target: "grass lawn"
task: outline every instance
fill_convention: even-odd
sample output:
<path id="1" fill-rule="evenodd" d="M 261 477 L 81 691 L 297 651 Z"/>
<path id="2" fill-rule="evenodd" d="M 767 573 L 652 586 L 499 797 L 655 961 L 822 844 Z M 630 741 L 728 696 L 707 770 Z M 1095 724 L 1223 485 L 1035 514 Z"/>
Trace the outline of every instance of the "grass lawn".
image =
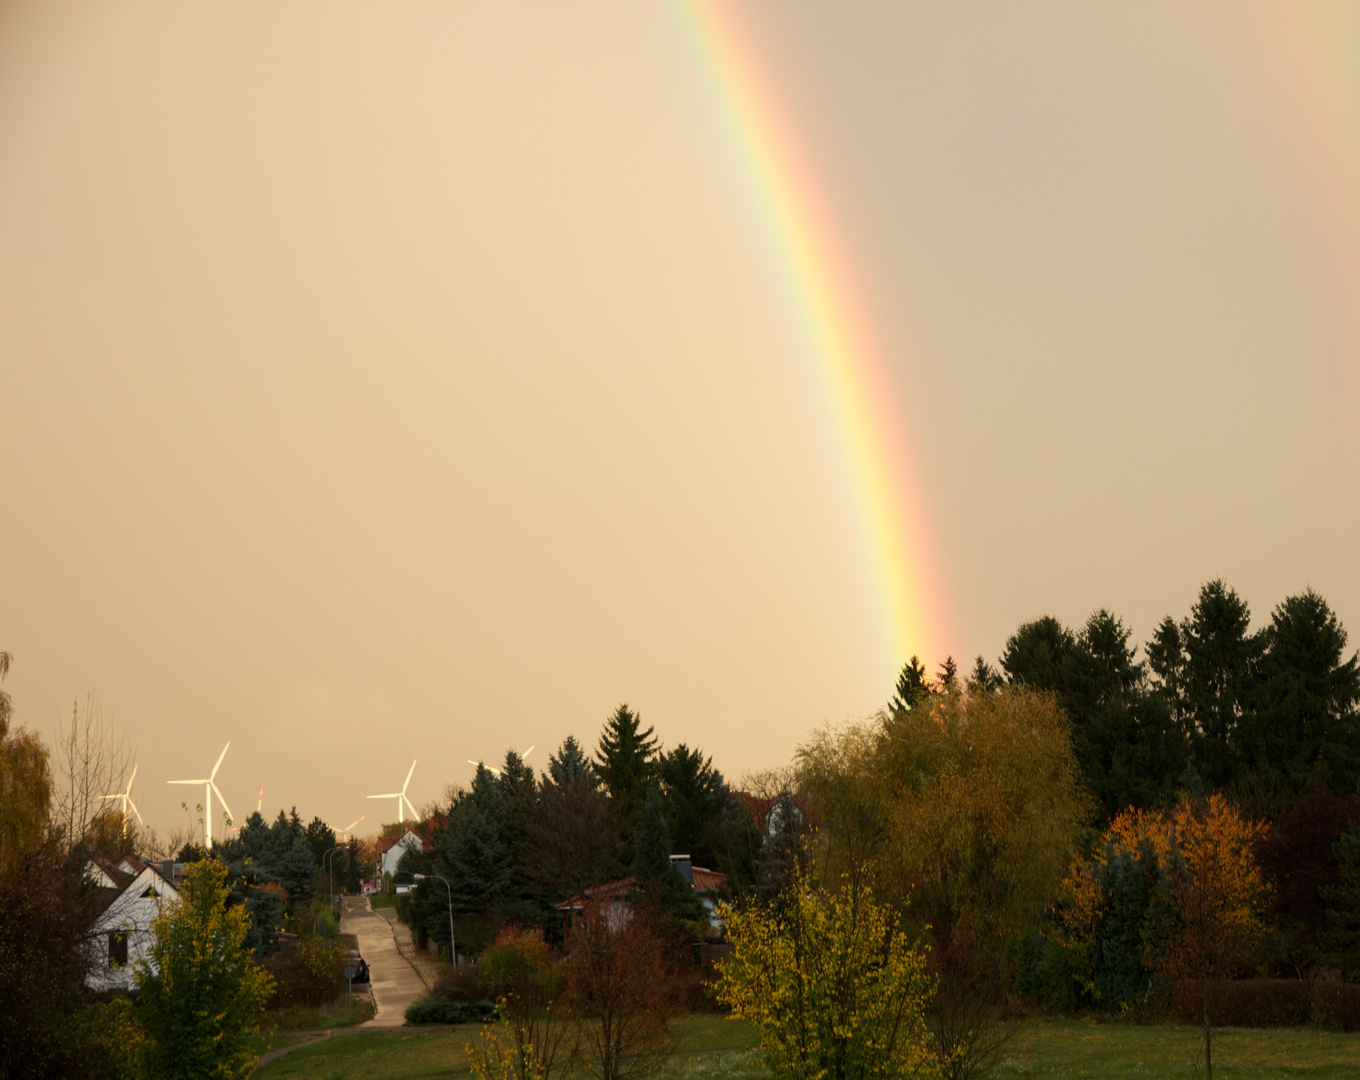
<path id="1" fill-rule="evenodd" d="M 1187 1027 L 1099 1024 L 1076 1021 L 1035 1022 L 1022 1029 L 1005 1051 L 999 1076 L 1074 1077 L 1117 1077 L 1188 1078 L 1203 1074 L 1199 1030 Z M 1215 1076 L 1261 1078 L 1310 1077 L 1360 1080 L 1360 1035 L 1310 1030 L 1223 1029 L 1214 1031 L 1214 1062 Z"/>
<path id="2" fill-rule="evenodd" d="M 345 998 L 336 1003 L 323 1006 L 300 1007 L 263 1014 L 260 1019 L 261 1032 L 310 1031 L 344 1027 L 360 1024 L 373 1017 L 373 1010 L 367 995 L 355 994 L 352 1012 Z"/>
<path id="3" fill-rule="evenodd" d="M 1007 1047 L 998 1077 L 1131 1077 L 1182 1080 L 1198 1075 L 1198 1033 L 1192 1028 L 1055 1021 L 1028 1024 Z M 312 1080 L 413 1080 L 417 1078 L 470 1077 L 464 1045 L 478 1027 L 338 1033 L 326 1041 L 288 1054 L 255 1073 L 258 1080 L 293 1078 Z M 1215 1033 L 1215 1073 L 1225 1078 L 1268 1078 L 1309 1077 L 1360 1080 L 1360 1035 L 1307 1030 L 1276 1031 L 1227 1029 Z M 769 1080 L 754 1047 L 756 1035 L 750 1026 L 713 1015 L 685 1017 L 677 1027 L 678 1045 L 668 1080 Z"/>

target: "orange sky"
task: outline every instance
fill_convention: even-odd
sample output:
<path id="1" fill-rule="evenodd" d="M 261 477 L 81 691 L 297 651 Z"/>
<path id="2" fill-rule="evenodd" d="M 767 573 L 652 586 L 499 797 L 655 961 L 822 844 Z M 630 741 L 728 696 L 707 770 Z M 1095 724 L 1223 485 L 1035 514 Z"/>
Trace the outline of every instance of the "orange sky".
<path id="1" fill-rule="evenodd" d="M 418 805 L 468 777 L 467 760 L 537 743 L 536 764 L 569 732 L 592 744 L 606 713 L 627 699 L 669 744 L 702 745 L 728 775 L 783 762 L 813 726 L 871 712 L 894 680 L 874 574 L 821 388 L 806 375 L 770 248 L 674 13 L 653 4 L 263 4 L 8 4 L 0 13 L 0 636 L 19 720 L 47 732 L 88 691 L 138 745 L 143 814 L 163 828 L 185 821 L 169 779 L 200 775 L 232 739 L 218 782 L 236 810 L 290 805 L 343 826 L 420 759 L 410 790 Z M 1264 619 L 1275 602 L 1311 583 L 1359 631 L 1355 330 L 1337 229 L 1263 20 L 1238 5 L 921 6 L 752 4 L 742 13 L 861 281 L 928 509 L 955 654 L 994 658 L 1017 623 L 1048 611 L 1074 623 L 1102 604 L 1127 617 L 1141 641 L 1162 614 L 1185 614 L 1201 581 L 1222 573 Z M 1336 51 L 1344 72 L 1360 66 L 1360 38 Z"/>

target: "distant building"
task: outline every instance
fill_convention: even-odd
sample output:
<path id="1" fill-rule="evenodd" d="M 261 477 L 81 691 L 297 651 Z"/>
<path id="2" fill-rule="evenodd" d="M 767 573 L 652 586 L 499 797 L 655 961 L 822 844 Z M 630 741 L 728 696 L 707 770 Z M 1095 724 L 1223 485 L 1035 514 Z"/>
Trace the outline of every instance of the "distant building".
<path id="1" fill-rule="evenodd" d="M 423 852 L 431 850 L 430 845 L 411 828 L 407 828 L 401 836 L 393 838 L 383 838 L 378 841 L 377 848 L 379 859 L 379 876 L 396 873 L 401 859 L 408 851 Z"/>
<path id="2" fill-rule="evenodd" d="M 584 893 L 557 904 L 556 908 L 568 923 L 587 906 L 604 906 L 606 924 L 612 930 L 619 930 L 632 920 L 633 898 L 639 887 L 637 880 L 632 877 L 587 889 Z M 697 894 L 707 913 L 710 926 L 716 936 L 722 935 L 723 927 L 716 913 L 716 904 L 727 881 L 726 875 L 706 868 L 694 866 L 688 854 L 670 855 L 671 862 Z"/>
<path id="3" fill-rule="evenodd" d="M 103 860 L 91 860 L 86 869 L 87 875 L 98 887 L 110 893 L 108 904 L 93 924 L 89 941 L 91 965 L 85 983 L 96 992 L 132 988 L 133 972 L 138 962 L 148 955 L 154 936 L 151 924 L 167 905 L 179 904 L 180 894 L 172 881 L 157 867 L 130 860 L 115 865 Z M 136 874 L 128 872 L 134 863 L 141 868 Z"/>

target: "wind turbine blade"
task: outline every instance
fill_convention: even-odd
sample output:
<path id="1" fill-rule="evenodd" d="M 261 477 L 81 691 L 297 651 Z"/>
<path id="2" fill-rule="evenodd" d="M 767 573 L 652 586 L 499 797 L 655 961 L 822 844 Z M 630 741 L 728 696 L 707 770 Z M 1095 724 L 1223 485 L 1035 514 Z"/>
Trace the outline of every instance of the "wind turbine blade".
<path id="1" fill-rule="evenodd" d="M 407 807 L 412 815 L 414 821 L 419 819 L 419 815 L 416 809 L 410 801 L 403 794 L 402 798 L 405 802 Z"/>
<path id="2" fill-rule="evenodd" d="M 99 797 L 104 800 L 124 798 L 125 797 L 124 793 L 115 794 L 103 795 Z"/>
<path id="3" fill-rule="evenodd" d="M 262 804 L 264 787 L 262 784 L 260 788 L 259 797 L 257 803 L 257 813 L 261 812 Z"/>
<path id="4" fill-rule="evenodd" d="M 230 742 L 228 741 L 223 750 L 210 774 L 209 780 L 215 779 L 215 776 L 230 746 Z"/>
<path id="5" fill-rule="evenodd" d="M 403 796 L 407 788 L 417 762 L 414 759 L 412 765 L 408 773 L 408 775 L 401 789 Z"/>
<path id="6" fill-rule="evenodd" d="M 376 798 L 401 797 L 400 791 L 395 793 L 388 793 L 376 795 L 370 795 L 366 798 L 372 799 Z"/>
<path id="7" fill-rule="evenodd" d="M 129 797 L 128 804 L 132 809 L 136 816 L 140 824 L 144 827 L 144 821 L 138 809 Z"/>
<path id="8" fill-rule="evenodd" d="M 502 775 L 501 771 L 498 767 L 492 766 L 486 766 L 489 772 L 498 777 Z"/>
<path id="9" fill-rule="evenodd" d="M 196 785 L 200 783 L 206 783 L 211 782 L 207 779 L 197 779 L 193 780 L 171 780 L 166 782 L 169 784 L 191 784 Z"/>
<path id="10" fill-rule="evenodd" d="M 125 791 L 125 794 L 130 793 L 132 787 L 140 764 L 134 764 L 134 767 L 127 783 Z"/>
<path id="11" fill-rule="evenodd" d="M 221 803 L 229 818 L 234 818 L 226 802 L 219 789 L 216 788 L 215 782 L 210 780 L 209 782 L 213 791 Z"/>
<path id="12" fill-rule="evenodd" d="M 521 762 L 524 762 L 533 751 L 536 746 L 532 745 L 526 750 L 525 750 L 521 756 Z"/>

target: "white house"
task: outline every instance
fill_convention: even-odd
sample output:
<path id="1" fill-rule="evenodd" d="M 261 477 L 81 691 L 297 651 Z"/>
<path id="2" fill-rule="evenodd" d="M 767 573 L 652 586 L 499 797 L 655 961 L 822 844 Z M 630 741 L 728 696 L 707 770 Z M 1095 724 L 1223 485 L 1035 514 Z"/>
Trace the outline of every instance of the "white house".
<path id="1" fill-rule="evenodd" d="M 93 926 L 91 936 L 91 963 L 85 984 L 97 992 L 118 989 L 131 989 L 133 971 L 137 963 L 149 950 L 153 939 L 152 922 L 167 904 L 177 904 L 180 899 L 178 889 L 153 866 L 144 866 L 115 896 Z"/>
<path id="2" fill-rule="evenodd" d="M 384 839 L 379 841 L 378 848 L 380 859 L 379 876 L 396 873 L 401 859 L 408 851 L 419 852 L 429 850 L 429 845 L 411 829 L 407 828 L 401 836 L 393 840 Z"/>

